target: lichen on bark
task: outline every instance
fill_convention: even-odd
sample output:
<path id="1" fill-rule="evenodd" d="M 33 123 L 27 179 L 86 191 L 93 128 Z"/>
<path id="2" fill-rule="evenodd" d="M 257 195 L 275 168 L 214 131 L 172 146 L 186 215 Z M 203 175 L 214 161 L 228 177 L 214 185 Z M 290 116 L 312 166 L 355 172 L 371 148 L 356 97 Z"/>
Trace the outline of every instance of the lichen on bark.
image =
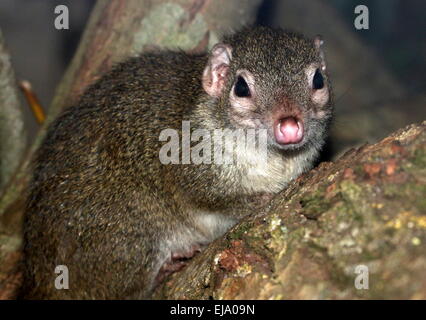
<path id="1" fill-rule="evenodd" d="M 245 220 L 199 255 L 182 272 L 172 275 L 156 293 L 156 298 L 181 299 L 353 299 L 426 299 L 426 291 L 426 122 L 418 125 L 412 125 L 400 130 L 378 143 L 351 150 L 334 163 L 325 163 L 296 180 L 291 186 L 275 197 L 268 209 Z M 356 266 L 366 266 L 368 270 L 368 289 L 356 289 Z"/>

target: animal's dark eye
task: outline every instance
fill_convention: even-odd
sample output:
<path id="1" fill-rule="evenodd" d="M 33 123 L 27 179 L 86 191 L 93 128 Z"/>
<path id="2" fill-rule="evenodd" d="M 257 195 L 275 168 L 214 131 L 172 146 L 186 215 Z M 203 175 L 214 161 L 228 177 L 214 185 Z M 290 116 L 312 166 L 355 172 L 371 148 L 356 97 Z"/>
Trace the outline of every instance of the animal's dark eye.
<path id="1" fill-rule="evenodd" d="M 239 76 L 236 83 L 235 84 L 234 91 L 236 96 L 241 97 L 250 97 L 251 94 L 250 91 L 249 87 L 247 83 L 242 76 Z"/>
<path id="2" fill-rule="evenodd" d="M 313 89 L 318 90 L 318 89 L 322 89 L 324 86 L 324 79 L 319 69 L 316 69 L 315 76 L 314 74 L 313 81 Z"/>

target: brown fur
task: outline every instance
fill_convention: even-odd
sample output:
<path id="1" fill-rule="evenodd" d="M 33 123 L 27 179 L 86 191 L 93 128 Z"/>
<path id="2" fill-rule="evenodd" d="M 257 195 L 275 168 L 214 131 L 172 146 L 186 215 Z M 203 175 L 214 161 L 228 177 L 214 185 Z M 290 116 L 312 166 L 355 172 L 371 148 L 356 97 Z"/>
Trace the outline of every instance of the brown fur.
<path id="1" fill-rule="evenodd" d="M 198 244 L 204 245 L 223 233 L 239 219 L 264 205 L 263 195 L 271 195 L 279 191 L 292 179 L 311 167 L 323 143 L 331 113 L 330 103 L 324 106 L 313 106 L 309 99 L 310 92 L 303 78 L 304 68 L 311 63 L 321 61 L 312 41 L 295 34 L 264 28 L 247 28 L 222 40 L 232 48 L 232 59 L 224 93 L 218 99 L 207 95 L 200 81 L 210 55 L 192 55 L 181 52 L 161 52 L 145 54 L 120 64 L 89 88 L 77 105 L 69 108 L 52 124 L 37 156 L 26 214 L 25 233 L 25 252 L 26 256 L 24 298 L 48 299 L 131 298 L 148 298 L 159 269 L 175 252 L 183 252 Z M 271 141 L 269 165 L 258 163 L 248 174 L 248 168 L 243 166 L 195 165 L 161 165 L 158 155 L 162 142 L 157 141 L 161 130 L 167 128 L 181 129 L 182 120 L 191 120 L 192 128 L 235 128 L 239 123 L 229 110 L 229 94 L 238 69 L 248 69 L 257 81 L 257 111 L 244 116 L 266 122 L 277 107 L 291 105 L 282 101 L 284 94 L 287 101 L 296 101 L 305 117 L 319 108 L 325 115 L 317 119 L 313 115 L 306 123 L 309 130 L 306 144 L 297 150 L 277 148 Z M 70 290 L 58 290 L 54 288 L 55 270 L 56 265 L 66 265 L 70 272 Z"/>

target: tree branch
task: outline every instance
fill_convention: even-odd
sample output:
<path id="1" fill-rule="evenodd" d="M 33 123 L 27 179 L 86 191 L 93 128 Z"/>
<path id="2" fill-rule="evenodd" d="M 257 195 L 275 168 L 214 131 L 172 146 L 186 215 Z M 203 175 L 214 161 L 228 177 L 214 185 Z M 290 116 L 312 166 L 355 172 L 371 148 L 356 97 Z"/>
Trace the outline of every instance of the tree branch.
<path id="1" fill-rule="evenodd" d="M 23 115 L 17 92 L 16 82 L 9 55 L 5 47 L 4 38 L 0 29 L 0 190 L 4 187 L 11 177 L 13 173 L 19 164 L 25 150 L 27 140 L 26 131 L 24 125 Z"/>
<path id="2" fill-rule="evenodd" d="M 426 279 L 424 275 L 426 268 L 426 122 L 418 125 L 411 125 L 375 144 L 352 150 L 334 163 L 322 163 L 320 167 L 297 179 L 291 186 L 276 197 L 267 211 L 246 219 L 192 260 L 185 269 L 172 275 L 156 293 L 156 299 L 278 299 L 426 299 Z M 356 266 L 366 266 L 368 270 L 368 290 L 355 288 Z"/>

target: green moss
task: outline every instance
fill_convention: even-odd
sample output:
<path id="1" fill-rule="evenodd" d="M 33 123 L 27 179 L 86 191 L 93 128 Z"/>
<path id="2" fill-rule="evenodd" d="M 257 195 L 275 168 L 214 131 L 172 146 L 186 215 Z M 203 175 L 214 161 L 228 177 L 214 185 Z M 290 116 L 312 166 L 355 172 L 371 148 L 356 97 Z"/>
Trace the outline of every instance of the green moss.
<path id="1" fill-rule="evenodd" d="M 354 174 L 355 176 L 360 177 L 364 176 L 366 174 L 363 167 L 358 165 L 353 168 Z"/>
<path id="2" fill-rule="evenodd" d="M 341 218 L 337 221 L 340 223 L 341 222 L 347 222 L 351 224 L 353 223 L 351 222 L 357 223 L 362 225 L 364 221 L 364 217 L 362 212 L 358 212 L 355 208 L 353 203 L 345 203 L 345 205 L 341 207 L 343 208 L 343 209 L 339 211 L 339 215 L 337 215 Z"/>
<path id="3" fill-rule="evenodd" d="M 235 230 L 228 234 L 227 238 L 230 240 L 239 240 L 243 238 L 244 234 L 246 234 L 252 227 L 252 223 L 244 222 L 245 223 L 241 223 Z M 253 231 L 251 234 L 252 238 L 254 235 Z M 257 238 L 259 237 L 254 237 Z"/>
<path id="4" fill-rule="evenodd" d="M 426 185 L 419 183 L 415 181 L 411 181 L 404 184 L 383 184 L 384 192 L 385 196 L 394 198 L 399 200 L 400 204 L 406 204 L 407 208 L 413 207 L 417 208 L 421 212 L 426 213 Z"/>
<path id="5" fill-rule="evenodd" d="M 374 209 L 372 208 L 370 203 L 375 194 L 372 190 L 372 186 L 367 184 L 359 185 L 354 182 L 350 180 L 343 180 L 340 186 L 342 199 L 345 204 L 346 210 L 352 214 L 354 220 L 361 222 L 365 220 L 365 217 L 370 215 L 374 213 Z"/>
<path id="6" fill-rule="evenodd" d="M 340 184 L 340 188 L 342 193 L 343 198 L 350 200 L 350 201 L 355 203 L 363 201 L 364 198 L 362 194 L 363 194 L 362 189 L 360 186 L 353 182 L 349 180 L 345 180 Z"/>
<path id="7" fill-rule="evenodd" d="M 411 196 L 413 199 L 414 206 L 423 214 L 426 214 L 426 185 L 412 184 L 410 189 L 408 190 L 411 191 Z M 410 187 L 410 185 L 406 186 Z"/>
<path id="8" fill-rule="evenodd" d="M 423 169 L 426 168 L 426 149 L 424 148 L 419 148 L 414 151 L 414 156 L 411 160 L 414 165 L 418 167 Z"/>
<path id="9" fill-rule="evenodd" d="M 419 176 L 426 177 L 426 149 L 424 148 L 417 148 L 410 157 L 404 160 L 401 164 L 401 168 L 405 171 L 412 175 L 417 177 Z"/>
<path id="10" fill-rule="evenodd" d="M 319 216 L 320 214 L 325 212 L 331 208 L 331 202 L 327 199 L 325 199 L 324 195 L 324 191 L 319 190 L 319 191 L 301 198 L 300 203 L 303 209 L 303 214 L 304 214 L 308 216 Z"/>
<path id="11" fill-rule="evenodd" d="M 293 232 L 288 233 L 288 235 L 287 237 L 289 242 L 293 242 L 294 240 L 297 244 L 298 243 L 303 239 L 305 238 L 306 230 L 306 228 L 298 228 L 298 229 L 291 231 Z"/>
<path id="12" fill-rule="evenodd" d="M 393 198 L 394 197 L 398 197 L 401 193 L 401 186 L 394 184 L 384 184 L 383 187 L 383 194 L 387 197 Z"/>

